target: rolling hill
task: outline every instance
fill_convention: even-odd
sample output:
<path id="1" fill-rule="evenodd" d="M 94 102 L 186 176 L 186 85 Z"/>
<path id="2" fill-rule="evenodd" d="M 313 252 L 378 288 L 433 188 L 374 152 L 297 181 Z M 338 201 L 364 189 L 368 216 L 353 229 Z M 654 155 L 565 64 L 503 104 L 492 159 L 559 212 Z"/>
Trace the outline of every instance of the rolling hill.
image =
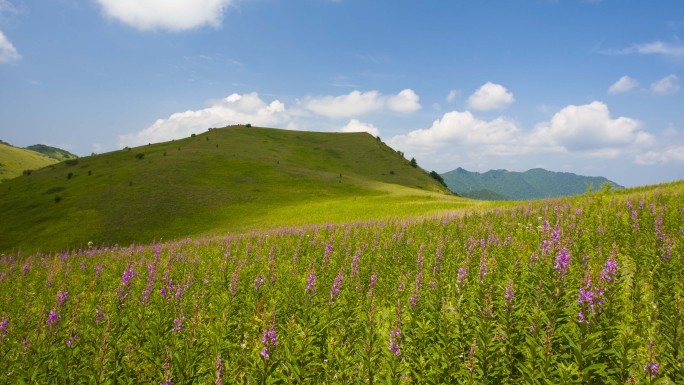
<path id="1" fill-rule="evenodd" d="M 588 185 L 592 185 L 596 189 L 605 182 L 609 182 L 615 187 L 622 188 L 619 185 L 603 177 L 587 177 L 565 172 L 553 172 L 538 168 L 533 169 L 523 172 L 513 172 L 505 170 L 492 170 L 482 173 L 468 171 L 461 168 L 441 174 L 448 187 L 459 195 L 476 199 L 495 200 L 521 200 L 576 195 L 587 192 Z"/>
<path id="2" fill-rule="evenodd" d="M 425 215 L 433 212 L 477 203 L 455 197 L 420 168 L 414 168 L 402 156 L 379 140 L 366 133 L 324 133 L 233 126 L 211 130 L 185 139 L 133 148 L 65 161 L 3 183 L 0 187 L 0 250 L 37 250 L 50 251 L 82 246 L 91 241 L 98 244 L 142 242 L 271 227 L 374 219 L 392 216 Z"/>
<path id="3" fill-rule="evenodd" d="M 58 161 L 62 161 L 70 159 L 75 159 L 79 157 L 67 151 L 62 149 L 42 144 L 31 145 L 25 148 L 45 155 L 49 157 Z"/>
<path id="4" fill-rule="evenodd" d="M 38 169 L 50 165 L 59 161 L 44 154 L 31 150 L 15 147 L 0 141 L 0 182 L 14 178 L 20 175 L 25 171 Z"/>

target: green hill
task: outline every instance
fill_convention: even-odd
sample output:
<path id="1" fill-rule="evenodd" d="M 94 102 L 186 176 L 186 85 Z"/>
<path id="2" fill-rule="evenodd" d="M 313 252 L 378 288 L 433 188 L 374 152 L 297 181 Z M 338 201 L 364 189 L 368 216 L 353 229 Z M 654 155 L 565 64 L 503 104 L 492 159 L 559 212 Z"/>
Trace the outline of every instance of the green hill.
<path id="1" fill-rule="evenodd" d="M 15 147 L 0 141 L 0 182 L 17 177 L 25 171 L 38 169 L 57 162 L 58 161 L 43 154 L 31 150 Z"/>
<path id="2" fill-rule="evenodd" d="M 207 234 L 216 234 L 270 227 L 374 219 L 399 216 L 427 215 L 433 212 L 477 203 L 455 197 L 421 169 L 412 167 L 402 156 L 379 140 L 366 133 L 320 133 L 234 126 L 212 130 L 189 138 L 68 160 L 6 182 L 0 186 L 0 250 L 16 249 L 49 251 L 83 245 L 90 241 L 99 244 L 142 242 Z"/>
<path id="3" fill-rule="evenodd" d="M 65 150 L 54 147 L 41 144 L 31 145 L 25 148 L 45 155 L 58 161 L 63 161 L 69 159 L 74 159 L 79 157 Z"/>
<path id="4" fill-rule="evenodd" d="M 538 168 L 533 169 L 523 172 L 513 172 L 505 170 L 492 170 L 482 173 L 468 171 L 461 168 L 441 174 L 445 182 L 450 189 L 462 196 L 478 199 L 501 200 L 521 200 L 565 196 L 581 194 L 587 191 L 589 184 L 596 188 L 606 182 L 610 182 L 615 187 L 623 187 L 603 177 L 587 177 L 565 172 L 553 172 Z"/>

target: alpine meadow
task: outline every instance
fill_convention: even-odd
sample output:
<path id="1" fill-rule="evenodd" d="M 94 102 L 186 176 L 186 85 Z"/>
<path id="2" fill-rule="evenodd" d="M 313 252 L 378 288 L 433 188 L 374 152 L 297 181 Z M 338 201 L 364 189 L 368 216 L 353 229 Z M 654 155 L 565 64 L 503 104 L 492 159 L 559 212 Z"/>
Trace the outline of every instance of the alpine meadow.
<path id="1" fill-rule="evenodd" d="M 684 0 L 304 0 L 0 0 L 0 384 L 37 385 L 684 385 Z"/>
<path id="2" fill-rule="evenodd" d="M 96 180 L 116 180 L 125 189 L 147 184 L 162 189 L 151 181 L 171 176 L 134 170 L 163 162 L 179 162 L 178 153 L 202 153 L 186 166 L 173 168 L 175 176 L 209 181 L 202 161 L 221 162 L 207 153 L 235 142 L 236 147 L 222 154 L 227 159 L 244 148 L 242 159 L 220 169 L 232 178 L 244 177 L 244 186 L 261 199 L 275 226 L 266 226 L 266 219 L 251 219 L 259 226 L 215 233 L 228 222 L 214 222 L 213 235 L 204 227 L 185 229 L 188 238 L 127 244 L 76 242 L 61 251 L 41 252 L 39 243 L 29 254 L 10 248 L 0 258 L 0 383 L 12 383 L 297 384 L 339 383 L 394 384 L 626 384 L 675 384 L 684 381 L 684 359 L 682 297 L 684 290 L 684 182 L 617 190 L 606 188 L 573 197 L 515 202 L 476 202 L 448 194 L 424 172 L 366 133 L 346 136 L 353 142 L 350 159 L 340 146 L 335 154 L 325 147 L 325 135 L 243 127 L 216 129 L 184 140 L 136 148 L 59 164 L 21 177 L 2 188 L 33 190 L 52 207 L 85 199 L 74 186 L 63 187 L 60 203 L 44 193 L 50 183 L 73 184 Z M 301 171 L 300 198 L 291 190 L 280 191 L 296 209 L 278 211 L 276 187 L 249 179 L 270 175 L 279 164 L 293 174 L 298 155 L 314 158 L 327 151 L 317 172 L 323 183 L 315 184 Z M 342 172 L 332 159 L 350 160 L 360 143 L 367 143 L 386 160 L 382 173 L 350 163 Z M 303 148 L 288 155 L 256 155 L 250 141 L 264 145 L 280 135 L 298 137 Z M 127 162 L 123 178 L 108 177 L 107 163 Z M 96 235 L 86 217 L 73 225 L 83 237 Z M 265 165 L 248 176 L 239 170 L 257 156 Z M 137 214 L 164 223 L 153 209 Z M 402 180 L 404 187 L 386 187 L 392 177 Z M 211 199 L 195 196 L 194 204 L 206 206 Z M 368 203 L 353 203 L 357 193 Z M 137 196 L 150 198 L 141 186 Z M 328 215 L 309 215 L 323 209 Z"/>

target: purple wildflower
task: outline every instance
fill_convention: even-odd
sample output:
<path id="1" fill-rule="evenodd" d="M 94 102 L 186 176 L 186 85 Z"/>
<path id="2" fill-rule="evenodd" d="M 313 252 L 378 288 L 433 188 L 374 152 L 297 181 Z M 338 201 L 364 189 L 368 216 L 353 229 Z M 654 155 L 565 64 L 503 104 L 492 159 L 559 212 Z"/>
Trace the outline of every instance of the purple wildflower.
<path id="1" fill-rule="evenodd" d="M 258 291 L 265 281 L 265 278 L 261 277 L 255 277 L 254 282 L 254 290 L 257 291 Z"/>
<path id="2" fill-rule="evenodd" d="M 558 252 L 554 267 L 562 277 L 567 274 L 571 256 L 569 251 L 565 248 L 561 248 Z"/>
<path id="3" fill-rule="evenodd" d="M 270 354 L 271 350 L 275 348 L 277 344 L 277 334 L 274 326 L 270 326 L 273 328 L 268 329 L 263 332 L 262 343 L 263 347 L 260 353 L 261 356 L 267 359 L 270 358 Z"/>
<path id="4" fill-rule="evenodd" d="M 6 316 L 0 324 L 0 340 L 4 338 L 8 333 L 8 319 Z"/>
<path id="5" fill-rule="evenodd" d="M 400 329 L 395 329 L 394 331 L 390 331 L 389 342 L 389 349 L 392 354 L 396 356 L 397 356 L 401 354 L 401 346 L 400 342 L 401 338 L 401 333 Z"/>
<path id="6" fill-rule="evenodd" d="M 331 288 L 330 299 L 331 304 L 339 294 L 341 289 L 341 287 L 343 280 L 343 272 L 341 268 L 336 277 Z"/>
<path id="7" fill-rule="evenodd" d="M 98 324 L 103 320 L 104 316 L 104 312 L 102 306 L 99 306 L 97 310 L 96 308 L 96 323 L 98 323 Z"/>
<path id="8" fill-rule="evenodd" d="M 361 251 L 357 251 L 352 260 L 351 269 L 351 276 L 353 277 L 358 275 L 359 262 L 360 256 Z"/>
<path id="9" fill-rule="evenodd" d="M 231 298 L 231 302 L 234 297 L 238 288 L 239 277 L 238 276 L 239 272 L 239 268 L 237 266 L 234 272 L 233 272 L 231 281 L 230 286 Z"/>
<path id="10" fill-rule="evenodd" d="M 606 262 L 600 276 L 600 280 L 607 282 L 613 282 L 618 271 L 618 264 L 616 260 L 611 256 Z"/>
<path id="11" fill-rule="evenodd" d="M 57 307 L 61 307 L 66 301 L 68 298 L 68 292 L 64 291 L 65 292 L 59 291 L 57 297 Z"/>
<path id="12" fill-rule="evenodd" d="M 507 310 L 512 310 L 514 306 L 515 292 L 513 284 L 513 281 L 509 281 L 509 282 L 505 289 L 505 295 L 504 297 L 506 305 Z"/>
<path id="13" fill-rule="evenodd" d="M 222 376 L 223 366 L 220 354 L 217 358 L 216 362 L 217 364 L 217 376 L 216 380 L 215 385 L 221 385 L 222 383 Z"/>
<path id="14" fill-rule="evenodd" d="M 370 280 L 369 286 L 368 297 L 372 297 L 374 293 L 374 287 L 377 280 L 377 276 L 375 273 L 371 275 Z"/>
<path id="15" fill-rule="evenodd" d="M 468 370 L 472 373 L 474 369 L 475 362 L 475 351 L 477 347 L 476 339 L 473 339 L 470 350 L 468 356 L 468 362 L 466 362 L 466 366 Z"/>
<path id="16" fill-rule="evenodd" d="M 46 328 L 56 334 L 56 330 L 55 330 L 58 326 L 60 322 L 61 318 L 61 316 L 53 310 L 50 310 L 48 317 Z"/>
<path id="17" fill-rule="evenodd" d="M 315 292 L 316 280 L 317 278 L 313 270 L 313 269 L 309 272 L 308 276 L 308 280 L 307 285 L 305 290 L 307 294 L 308 293 L 311 294 Z"/>
<path id="18" fill-rule="evenodd" d="M 658 374 L 659 368 L 659 364 L 655 362 L 650 362 L 646 364 L 645 364 L 643 368 L 644 374 L 648 374 L 652 377 L 656 377 Z"/>
<path id="19" fill-rule="evenodd" d="M 180 319 L 176 318 L 173 322 L 174 322 L 175 326 L 172 330 L 172 332 L 179 332 L 183 330 L 183 325 L 182 320 L 186 319 L 183 317 Z"/>
<path id="20" fill-rule="evenodd" d="M 467 274 L 467 268 L 464 266 L 460 266 L 462 267 L 459 267 L 457 279 L 457 284 L 460 285 L 464 280 Z"/>

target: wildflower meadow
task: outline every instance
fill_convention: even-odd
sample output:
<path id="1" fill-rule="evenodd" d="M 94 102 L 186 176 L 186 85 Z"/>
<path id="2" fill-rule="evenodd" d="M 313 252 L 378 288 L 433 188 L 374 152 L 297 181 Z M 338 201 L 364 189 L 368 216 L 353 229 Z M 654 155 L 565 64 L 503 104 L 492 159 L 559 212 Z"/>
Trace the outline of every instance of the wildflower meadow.
<path id="1" fill-rule="evenodd" d="M 90 247 L 53 254 L 3 254 L 0 259 L 0 383 L 53 384 L 81 383 L 104 384 L 321 384 L 684 384 L 684 323 L 682 297 L 684 293 L 684 198 L 681 188 L 656 188 L 627 194 L 597 193 L 576 197 L 505 204 L 496 209 L 454 212 L 428 219 L 389 219 L 366 222 L 277 229 L 223 237 L 129 246 Z"/>

